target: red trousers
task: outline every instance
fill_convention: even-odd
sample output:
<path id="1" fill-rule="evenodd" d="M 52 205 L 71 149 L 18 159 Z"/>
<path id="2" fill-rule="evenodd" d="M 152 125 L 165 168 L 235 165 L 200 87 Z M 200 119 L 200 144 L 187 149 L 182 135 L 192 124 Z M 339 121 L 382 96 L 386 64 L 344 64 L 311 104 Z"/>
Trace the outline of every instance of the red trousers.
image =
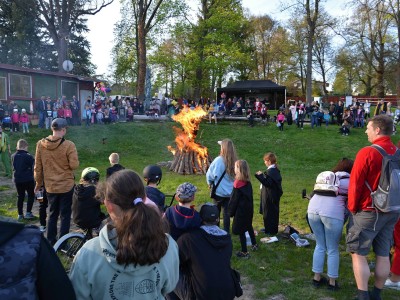
<path id="1" fill-rule="evenodd" d="M 392 261 L 391 272 L 392 273 L 400 276 L 400 219 L 399 219 L 396 224 L 394 230 L 394 253 Z"/>

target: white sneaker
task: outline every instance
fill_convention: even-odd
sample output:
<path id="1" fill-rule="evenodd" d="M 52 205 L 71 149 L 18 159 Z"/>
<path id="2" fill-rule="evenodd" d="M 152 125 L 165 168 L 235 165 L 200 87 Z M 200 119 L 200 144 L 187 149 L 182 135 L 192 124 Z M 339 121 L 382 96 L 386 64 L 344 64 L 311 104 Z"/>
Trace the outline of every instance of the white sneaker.
<path id="1" fill-rule="evenodd" d="M 39 228 L 41 232 L 45 232 L 46 230 L 46 226 L 40 226 Z"/>
<path id="2" fill-rule="evenodd" d="M 384 287 L 393 289 L 400 290 L 400 282 L 394 282 L 390 280 L 392 279 L 387 279 L 384 285 Z"/>

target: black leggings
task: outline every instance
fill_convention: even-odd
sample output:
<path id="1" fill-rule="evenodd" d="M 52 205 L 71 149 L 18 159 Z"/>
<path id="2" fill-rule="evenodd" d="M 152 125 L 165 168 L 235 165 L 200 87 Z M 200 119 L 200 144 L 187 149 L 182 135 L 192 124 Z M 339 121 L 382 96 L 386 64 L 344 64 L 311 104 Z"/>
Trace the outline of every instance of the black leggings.
<path id="1" fill-rule="evenodd" d="M 17 207 L 19 215 L 23 215 L 23 204 L 25 196 L 25 191 L 27 192 L 28 196 L 27 207 L 26 212 L 31 212 L 34 200 L 35 195 L 34 192 L 35 182 L 33 181 L 27 181 L 29 182 L 17 183 L 16 182 L 16 187 L 18 195 Z"/>
<path id="2" fill-rule="evenodd" d="M 245 232 L 244 232 L 240 234 L 239 235 L 241 247 L 241 251 L 245 253 L 247 252 L 247 244 Z M 252 245 L 256 245 L 256 241 L 253 227 L 252 226 L 246 231 L 248 231 Z"/>

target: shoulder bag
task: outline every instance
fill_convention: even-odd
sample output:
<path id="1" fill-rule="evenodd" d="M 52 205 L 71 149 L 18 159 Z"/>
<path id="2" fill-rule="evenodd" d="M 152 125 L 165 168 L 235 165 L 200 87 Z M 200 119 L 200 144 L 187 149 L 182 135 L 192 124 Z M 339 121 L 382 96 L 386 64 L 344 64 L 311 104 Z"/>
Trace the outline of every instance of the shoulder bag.
<path id="1" fill-rule="evenodd" d="M 216 185 L 215 186 L 213 182 L 211 185 L 210 196 L 210 198 L 215 199 L 216 197 L 216 190 L 223 178 L 226 172 L 226 171 L 225 169 L 221 176 Z"/>

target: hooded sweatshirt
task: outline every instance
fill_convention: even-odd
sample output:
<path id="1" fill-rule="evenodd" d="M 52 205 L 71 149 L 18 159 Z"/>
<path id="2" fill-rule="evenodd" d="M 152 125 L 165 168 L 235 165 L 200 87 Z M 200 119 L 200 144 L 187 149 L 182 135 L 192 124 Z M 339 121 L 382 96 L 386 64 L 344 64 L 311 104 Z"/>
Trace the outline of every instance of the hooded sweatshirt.
<path id="1" fill-rule="evenodd" d="M 101 203 L 95 198 L 96 192 L 96 186 L 92 184 L 77 184 L 74 189 L 72 207 L 73 216 L 73 220 L 75 224 L 82 228 L 94 228 L 100 225 L 101 221 L 105 219 L 105 215 L 101 210 Z"/>
<path id="2" fill-rule="evenodd" d="M 36 146 L 36 151 L 34 173 L 36 184 L 36 188 L 38 189 L 45 185 L 46 191 L 50 193 L 65 193 L 71 191 L 74 185 L 74 179 L 75 179 L 73 171 L 79 166 L 78 154 L 74 143 L 63 138 L 57 137 L 51 135 L 39 141 Z"/>
<path id="3" fill-rule="evenodd" d="M 178 241 L 179 250 L 179 254 L 181 262 L 181 269 L 185 271 L 190 279 L 195 297 L 192 298 L 199 300 L 206 300 L 210 299 L 217 300 L 227 300 L 235 298 L 235 290 L 231 270 L 230 261 L 232 254 L 232 243 L 231 236 L 226 232 L 216 226 L 204 226 L 186 233 L 181 236 Z"/>
<path id="4" fill-rule="evenodd" d="M 116 299 L 120 300 L 129 299 L 139 299 L 144 300 L 163 299 L 166 294 L 172 291 L 175 287 L 179 277 L 179 268 L 178 247 L 174 240 L 168 235 L 168 248 L 166 254 L 161 258 L 159 262 L 151 265 L 136 265 L 131 264 L 126 266 L 118 264 L 116 260 L 116 236 L 115 229 L 109 230 L 106 226 L 102 228 L 99 236 L 88 241 L 80 250 L 76 256 L 70 272 L 70 278 L 74 287 L 77 299 L 94 299 L 99 300 L 104 299 Z"/>

